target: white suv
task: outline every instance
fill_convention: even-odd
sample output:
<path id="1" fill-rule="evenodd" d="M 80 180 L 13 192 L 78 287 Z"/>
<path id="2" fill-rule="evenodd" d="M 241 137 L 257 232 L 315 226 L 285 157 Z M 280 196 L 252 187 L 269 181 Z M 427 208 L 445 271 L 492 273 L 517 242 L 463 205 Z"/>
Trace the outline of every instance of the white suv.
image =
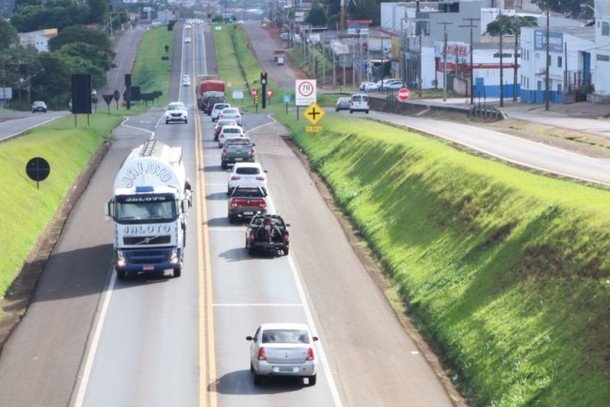
<path id="1" fill-rule="evenodd" d="M 364 111 L 367 115 L 369 112 L 369 106 L 368 102 L 369 98 L 368 95 L 362 94 L 355 94 L 351 96 L 349 108 L 350 114 L 356 111 Z"/>
<path id="2" fill-rule="evenodd" d="M 215 103 L 212 110 L 210 115 L 212 120 L 213 121 L 219 120 L 218 119 L 220 114 L 224 108 L 230 108 L 231 106 L 230 104 L 226 103 Z"/>
<path id="3" fill-rule="evenodd" d="M 233 168 L 228 180 L 227 196 L 231 194 L 232 190 L 239 186 L 248 186 L 261 187 L 266 193 L 267 189 L 267 181 L 266 170 L 263 170 L 260 163 L 236 163 Z"/>
<path id="4" fill-rule="evenodd" d="M 172 102 L 167 106 L 166 111 L 164 115 L 165 123 L 168 124 L 171 122 L 176 121 L 187 123 L 188 121 L 188 114 L 186 106 L 181 102 Z"/>

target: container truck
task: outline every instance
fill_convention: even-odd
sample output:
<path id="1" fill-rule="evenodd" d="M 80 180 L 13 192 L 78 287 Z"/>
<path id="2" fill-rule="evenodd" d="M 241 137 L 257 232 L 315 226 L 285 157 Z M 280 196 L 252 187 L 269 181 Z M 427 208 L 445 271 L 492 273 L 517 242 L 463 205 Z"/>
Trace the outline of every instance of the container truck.
<path id="1" fill-rule="evenodd" d="M 225 90 L 226 86 L 224 82 L 218 79 L 218 76 L 214 75 L 201 76 L 197 89 L 197 104 L 199 109 L 202 110 L 209 115 L 214 104 L 217 103 L 222 103 L 226 102 Z"/>
<path id="2" fill-rule="evenodd" d="M 172 269 L 174 278 L 181 275 L 186 237 L 186 220 L 192 201 L 192 188 L 187 178 L 182 156 L 182 148 L 169 146 L 154 140 L 149 140 L 144 144 L 132 150 L 117 173 L 114 184 L 114 196 L 105 206 L 106 220 L 114 219 L 114 263 L 118 278 L 123 279 L 130 273 L 139 273 Z"/>

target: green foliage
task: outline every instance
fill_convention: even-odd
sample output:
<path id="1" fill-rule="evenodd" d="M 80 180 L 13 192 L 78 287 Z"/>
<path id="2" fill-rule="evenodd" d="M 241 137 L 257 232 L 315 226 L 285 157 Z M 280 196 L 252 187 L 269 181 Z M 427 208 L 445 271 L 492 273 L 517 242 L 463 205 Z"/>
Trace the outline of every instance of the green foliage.
<path id="1" fill-rule="evenodd" d="M 113 67 L 112 61 L 114 58 L 115 52 L 106 50 L 97 46 L 80 42 L 72 42 L 62 46 L 57 53 L 59 57 L 63 56 L 82 59 L 87 61 L 92 65 L 96 67 L 104 74 Z"/>
<path id="2" fill-rule="evenodd" d="M 88 0 L 87 4 L 88 3 L 90 10 L 89 22 L 94 23 L 99 23 L 103 24 L 106 20 L 108 14 L 109 8 L 109 0 Z"/>
<path id="3" fill-rule="evenodd" d="M 487 25 L 487 34 L 494 36 L 499 36 L 501 30 L 504 35 L 511 35 L 520 34 L 520 27 L 537 27 L 537 20 L 535 17 L 527 16 L 524 17 L 520 16 L 511 16 L 501 15 L 492 22 Z"/>
<path id="4" fill-rule="evenodd" d="M 26 32 L 40 30 L 50 28 L 56 28 L 61 31 L 66 27 L 77 24 L 85 24 L 89 22 L 90 10 L 87 5 L 79 6 L 73 3 L 70 3 L 65 6 L 28 6 L 11 16 L 11 24 L 20 32 Z"/>
<path id="5" fill-rule="evenodd" d="M 8 48 L 11 43 L 17 38 L 17 30 L 13 27 L 11 23 L 1 18 L 0 19 L 0 51 Z"/>
<path id="6" fill-rule="evenodd" d="M 49 48 L 52 52 L 58 50 L 67 44 L 74 43 L 83 43 L 95 46 L 108 53 L 108 55 L 113 57 L 112 44 L 108 35 L 101 31 L 81 26 L 70 26 L 63 30 L 55 37 L 49 40 Z"/>
<path id="7" fill-rule="evenodd" d="M 143 37 L 137 52 L 136 60 L 134 65 L 132 82 L 134 86 L 140 86 L 142 92 L 162 91 L 163 95 L 159 102 L 162 106 L 166 104 L 170 78 L 169 77 L 170 66 L 169 62 L 173 58 L 174 31 L 168 31 L 162 27 L 157 27 L 146 32 Z M 161 56 L 169 56 L 169 61 L 161 61 Z M 164 44 L 168 44 L 170 48 L 169 52 L 165 52 Z"/>
<path id="8" fill-rule="evenodd" d="M 71 78 L 72 71 L 68 62 L 60 55 L 52 53 L 41 53 L 38 59 L 44 71 L 39 75 L 34 78 L 32 93 L 34 100 L 45 100 L 50 109 L 56 109 L 61 110 L 66 109 L 68 101 L 70 100 Z"/>
<path id="9" fill-rule="evenodd" d="M 324 133 L 313 135 L 304 132 L 303 123 L 282 115 L 275 116 L 290 127 L 294 140 L 309 156 L 312 164 L 330 185 L 340 206 L 352 217 L 357 229 L 367 238 L 424 333 L 440 350 L 472 405 L 500 406 L 552 405 L 573 406 L 606 405 L 610 397 L 610 217 L 610 192 L 529 173 L 489 160 L 458 151 L 445 144 L 402 129 L 352 117 L 348 120 L 329 111 L 324 119 Z"/>
<path id="10" fill-rule="evenodd" d="M 3 249 L 3 256 L 0 256 L 0 292 L 3 297 L 24 261 L 24 260 L 51 219 L 79 174 L 83 171 L 92 155 L 97 151 L 103 141 L 122 119 L 124 112 L 109 116 L 104 113 L 90 115 L 91 126 L 75 128 L 72 117 L 67 117 L 30 131 L 27 135 L 9 140 L 0 144 L 0 185 L 10 185 L 11 194 L 5 194 L 0 201 L 0 222 L 2 229 L 0 236 L 0 245 Z M 40 183 L 40 189 L 36 189 L 36 184 L 28 178 L 24 171 L 26 162 L 35 155 L 44 157 L 50 162 L 51 172 L 48 178 Z"/>
<path id="11" fill-rule="evenodd" d="M 317 5 L 313 6 L 306 18 L 305 22 L 314 26 L 325 26 L 327 22 L 326 14 L 324 10 L 321 6 Z"/>

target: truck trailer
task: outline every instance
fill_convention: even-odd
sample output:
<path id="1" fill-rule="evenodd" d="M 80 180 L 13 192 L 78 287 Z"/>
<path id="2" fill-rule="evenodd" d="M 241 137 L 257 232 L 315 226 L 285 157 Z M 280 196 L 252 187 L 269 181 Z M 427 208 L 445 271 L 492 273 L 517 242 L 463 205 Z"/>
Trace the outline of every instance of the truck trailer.
<path id="1" fill-rule="evenodd" d="M 197 87 L 197 104 L 199 109 L 202 110 L 209 115 L 215 103 L 224 103 L 226 100 L 225 90 L 226 86 L 224 82 L 218 79 L 218 76 L 214 75 L 207 75 L 200 78 L 200 81 Z"/>
<path id="2" fill-rule="evenodd" d="M 114 196 L 106 205 L 105 210 L 106 220 L 113 219 L 115 223 L 114 234 L 114 263 L 118 278 L 123 279 L 130 273 L 140 273 L 172 269 L 174 278 L 181 275 L 186 237 L 186 220 L 192 201 L 192 188 L 187 178 L 182 156 L 182 148 L 169 146 L 155 140 L 149 140 L 143 145 L 132 150 L 117 173 L 114 184 Z"/>

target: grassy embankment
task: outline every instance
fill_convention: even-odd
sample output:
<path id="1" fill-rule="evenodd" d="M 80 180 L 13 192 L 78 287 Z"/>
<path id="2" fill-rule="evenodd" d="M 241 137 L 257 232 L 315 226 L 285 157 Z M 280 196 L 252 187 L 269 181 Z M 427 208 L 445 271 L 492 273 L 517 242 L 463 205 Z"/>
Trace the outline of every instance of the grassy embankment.
<path id="1" fill-rule="evenodd" d="M 297 122 L 292 116 L 276 115 L 291 131 L 295 140 L 309 156 L 313 166 L 328 182 L 338 203 L 370 244 L 399 295 L 423 333 L 437 348 L 458 378 L 457 384 L 473 405 L 520 406 L 526 405 L 597 406 L 607 405 L 610 395 L 610 192 L 521 171 L 494 161 L 458 151 L 443 143 L 394 127 L 350 116 L 349 120 L 331 113 L 324 120 L 325 132 L 315 135 L 304 133 L 304 120 Z"/>
<path id="2" fill-rule="evenodd" d="M 303 123 L 279 117 L 292 131 L 295 140 L 309 156 L 313 165 L 330 185 L 337 201 L 367 239 L 425 335 L 441 349 L 447 363 L 457 371 L 462 389 L 475 405 L 604 405 L 610 398 L 609 360 L 610 314 L 610 192 L 528 173 L 456 150 L 440 142 L 385 125 L 350 117 L 350 121 L 334 116 L 325 119 L 323 134 L 312 136 L 303 132 Z"/>
<path id="3" fill-rule="evenodd" d="M 32 130 L 22 136 L 0 144 L 0 185 L 8 186 L 0 201 L 0 244 L 3 254 L 0 258 L 0 295 L 5 296 L 8 288 L 41 234 L 60 206 L 77 177 L 87 166 L 89 161 L 125 115 L 137 113 L 141 108 L 136 107 L 131 111 L 127 111 L 123 108 L 116 110 L 113 105 L 110 109 L 110 116 L 105 108 L 90 116 L 90 127 L 86 127 L 84 116 L 80 116 L 78 122 L 79 127 L 74 128 L 74 119 L 70 116 Z M 172 43 L 161 29 L 147 31 L 143 39 L 142 47 L 138 53 L 135 73 L 134 84 L 141 84 L 145 90 L 167 89 L 169 79 L 166 66 L 162 69 L 156 69 L 154 65 L 161 65 L 160 54 L 165 52 L 158 44 Z M 50 164 L 51 172 L 48 178 L 40 184 L 40 189 L 25 175 L 25 164 L 31 158 L 37 156 L 45 157 Z"/>

